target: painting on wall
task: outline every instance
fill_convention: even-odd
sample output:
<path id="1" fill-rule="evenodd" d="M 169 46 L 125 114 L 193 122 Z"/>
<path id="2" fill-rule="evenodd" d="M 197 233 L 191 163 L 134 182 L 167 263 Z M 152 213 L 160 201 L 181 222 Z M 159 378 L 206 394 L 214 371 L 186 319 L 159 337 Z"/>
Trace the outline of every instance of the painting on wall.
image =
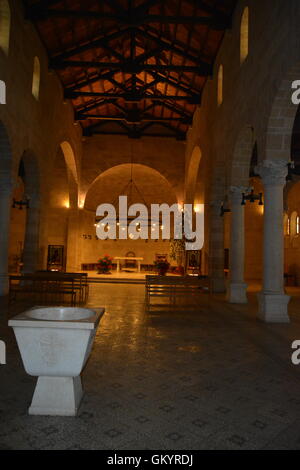
<path id="1" fill-rule="evenodd" d="M 48 245 L 48 254 L 47 269 L 49 270 L 62 271 L 64 267 L 64 246 L 62 245 Z"/>
<path id="2" fill-rule="evenodd" d="M 201 250 L 192 250 L 186 252 L 186 270 L 187 274 L 192 274 L 197 275 L 201 274 Z"/>

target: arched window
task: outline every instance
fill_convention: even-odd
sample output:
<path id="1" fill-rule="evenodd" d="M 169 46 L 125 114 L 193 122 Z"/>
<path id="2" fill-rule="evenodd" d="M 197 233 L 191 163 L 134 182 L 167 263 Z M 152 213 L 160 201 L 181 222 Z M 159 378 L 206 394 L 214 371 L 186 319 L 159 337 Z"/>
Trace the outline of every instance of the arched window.
<path id="1" fill-rule="evenodd" d="M 240 38 L 240 61 L 241 65 L 244 62 L 248 55 L 249 51 L 249 8 L 245 6 L 242 17 L 241 21 Z"/>
<path id="2" fill-rule="evenodd" d="M 37 56 L 34 59 L 33 72 L 32 89 L 32 93 L 34 97 L 38 100 L 39 99 L 40 79 L 40 62 Z"/>
<path id="3" fill-rule="evenodd" d="M 0 80 L 0 104 L 6 104 L 6 86 L 4 81 Z"/>
<path id="4" fill-rule="evenodd" d="M 290 234 L 290 217 L 285 212 L 284 217 L 284 234 L 285 236 L 289 236 Z"/>
<path id="5" fill-rule="evenodd" d="M 300 217 L 298 216 L 297 215 L 296 222 L 296 235 L 299 235 L 300 233 Z"/>
<path id="6" fill-rule="evenodd" d="M 9 4 L 7 0 L 0 0 L 0 47 L 4 52 L 7 55 L 9 51 L 9 47 L 10 31 L 11 16 Z"/>
<path id="7" fill-rule="evenodd" d="M 223 65 L 220 65 L 218 71 L 218 75 L 217 94 L 217 98 L 218 106 L 220 106 L 223 102 L 223 74 Z"/>
<path id="8" fill-rule="evenodd" d="M 291 215 L 290 220 L 290 234 L 293 238 L 294 237 L 297 235 L 297 224 L 298 214 L 297 212 L 293 212 Z"/>

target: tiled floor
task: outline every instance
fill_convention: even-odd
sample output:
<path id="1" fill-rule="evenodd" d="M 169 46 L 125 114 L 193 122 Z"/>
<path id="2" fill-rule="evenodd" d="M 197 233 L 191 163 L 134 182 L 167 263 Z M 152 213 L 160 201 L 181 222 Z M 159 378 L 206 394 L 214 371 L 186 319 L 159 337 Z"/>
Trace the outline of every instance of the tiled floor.
<path id="1" fill-rule="evenodd" d="M 290 306 L 292 321 L 291 325 L 265 325 L 255 320 L 255 294 L 251 291 L 249 306 L 230 306 L 225 303 L 223 296 L 205 297 L 197 312 L 182 314 L 166 313 L 148 317 L 144 312 L 144 287 L 140 285 L 92 285 L 89 303 L 90 307 L 105 306 L 106 312 L 99 329 L 91 356 L 83 375 L 85 395 L 77 418 L 47 417 L 32 417 L 27 414 L 36 379 L 25 374 L 12 331 L 6 327 L 7 320 L 2 313 L 0 337 L 7 342 L 9 364 L 0 367 L 0 449 L 242 449 L 300 449 L 300 367 L 291 365 L 291 341 L 300 338 L 300 298 L 297 290 Z"/>

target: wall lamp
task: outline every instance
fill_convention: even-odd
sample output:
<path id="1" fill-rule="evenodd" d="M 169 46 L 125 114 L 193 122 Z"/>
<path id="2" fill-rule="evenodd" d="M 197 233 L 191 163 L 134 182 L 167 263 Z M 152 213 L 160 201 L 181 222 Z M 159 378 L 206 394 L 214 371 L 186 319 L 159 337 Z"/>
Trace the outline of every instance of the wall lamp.
<path id="1" fill-rule="evenodd" d="M 289 182 L 293 181 L 293 176 L 299 176 L 300 174 L 300 170 L 299 165 L 296 166 L 294 161 L 292 161 L 287 165 L 288 167 L 288 174 L 286 178 L 286 181 Z"/>
<path id="2" fill-rule="evenodd" d="M 29 199 L 25 196 L 22 200 L 18 201 L 14 198 L 13 201 L 12 208 L 19 208 L 17 209 L 21 210 L 23 209 L 23 205 L 26 209 L 29 209 Z"/>
<path id="3" fill-rule="evenodd" d="M 227 208 L 223 202 L 221 206 L 220 216 L 222 217 L 226 214 L 224 213 L 230 213 L 231 211 L 232 210 L 228 208 L 228 206 Z"/>
<path id="4" fill-rule="evenodd" d="M 255 201 L 259 201 L 259 206 L 263 206 L 264 205 L 263 200 L 263 193 L 259 193 L 258 195 L 254 194 L 254 190 L 252 189 L 250 193 L 247 194 L 245 193 L 242 194 L 242 201 L 241 205 L 246 205 L 246 202 L 249 201 L 250 203 L 254 203 Z"/>

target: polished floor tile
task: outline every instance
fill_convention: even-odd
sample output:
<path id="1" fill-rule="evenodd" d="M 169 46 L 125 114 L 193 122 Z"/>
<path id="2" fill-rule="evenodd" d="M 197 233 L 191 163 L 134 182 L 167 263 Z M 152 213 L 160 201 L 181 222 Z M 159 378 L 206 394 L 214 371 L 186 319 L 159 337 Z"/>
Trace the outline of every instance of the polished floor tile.
<path id="1" fill-rule="evenodd" d="M 291 325 L 266 325 L 256 320 L 255 313 L 257 306 L 254 292 L 249 293 L 249 306 L 231 306 L 225 303 L 223 296 L 205 296 L 195 312 L 169 312 L 147 315 L 144 309 L 144 285 L 98 284 L 91 286 L 88 307 L 106 307 L 106 312 L 100 325 L 90 359 L 83 373 L 85 393 L 77 418 L 49 417 L 32 417 L 27 414 L 36 380 L 25 373 L 12 330 L 6 326 L 8 317 L 24 309 L 24 305 L 15 305 L 8 310 L 4 305 L 1 309 L 0 338 L 5 340 L 7 345 L 7 366 L 0 366 L 0 449 L 236 449 L 300 449 L 300 428 L 298 424 L 300 413 L 300 367 L 291 365 L 291 341 L 300 338 L 300 291 L 293 291 L 294 296 L 290 305 Z"/>

